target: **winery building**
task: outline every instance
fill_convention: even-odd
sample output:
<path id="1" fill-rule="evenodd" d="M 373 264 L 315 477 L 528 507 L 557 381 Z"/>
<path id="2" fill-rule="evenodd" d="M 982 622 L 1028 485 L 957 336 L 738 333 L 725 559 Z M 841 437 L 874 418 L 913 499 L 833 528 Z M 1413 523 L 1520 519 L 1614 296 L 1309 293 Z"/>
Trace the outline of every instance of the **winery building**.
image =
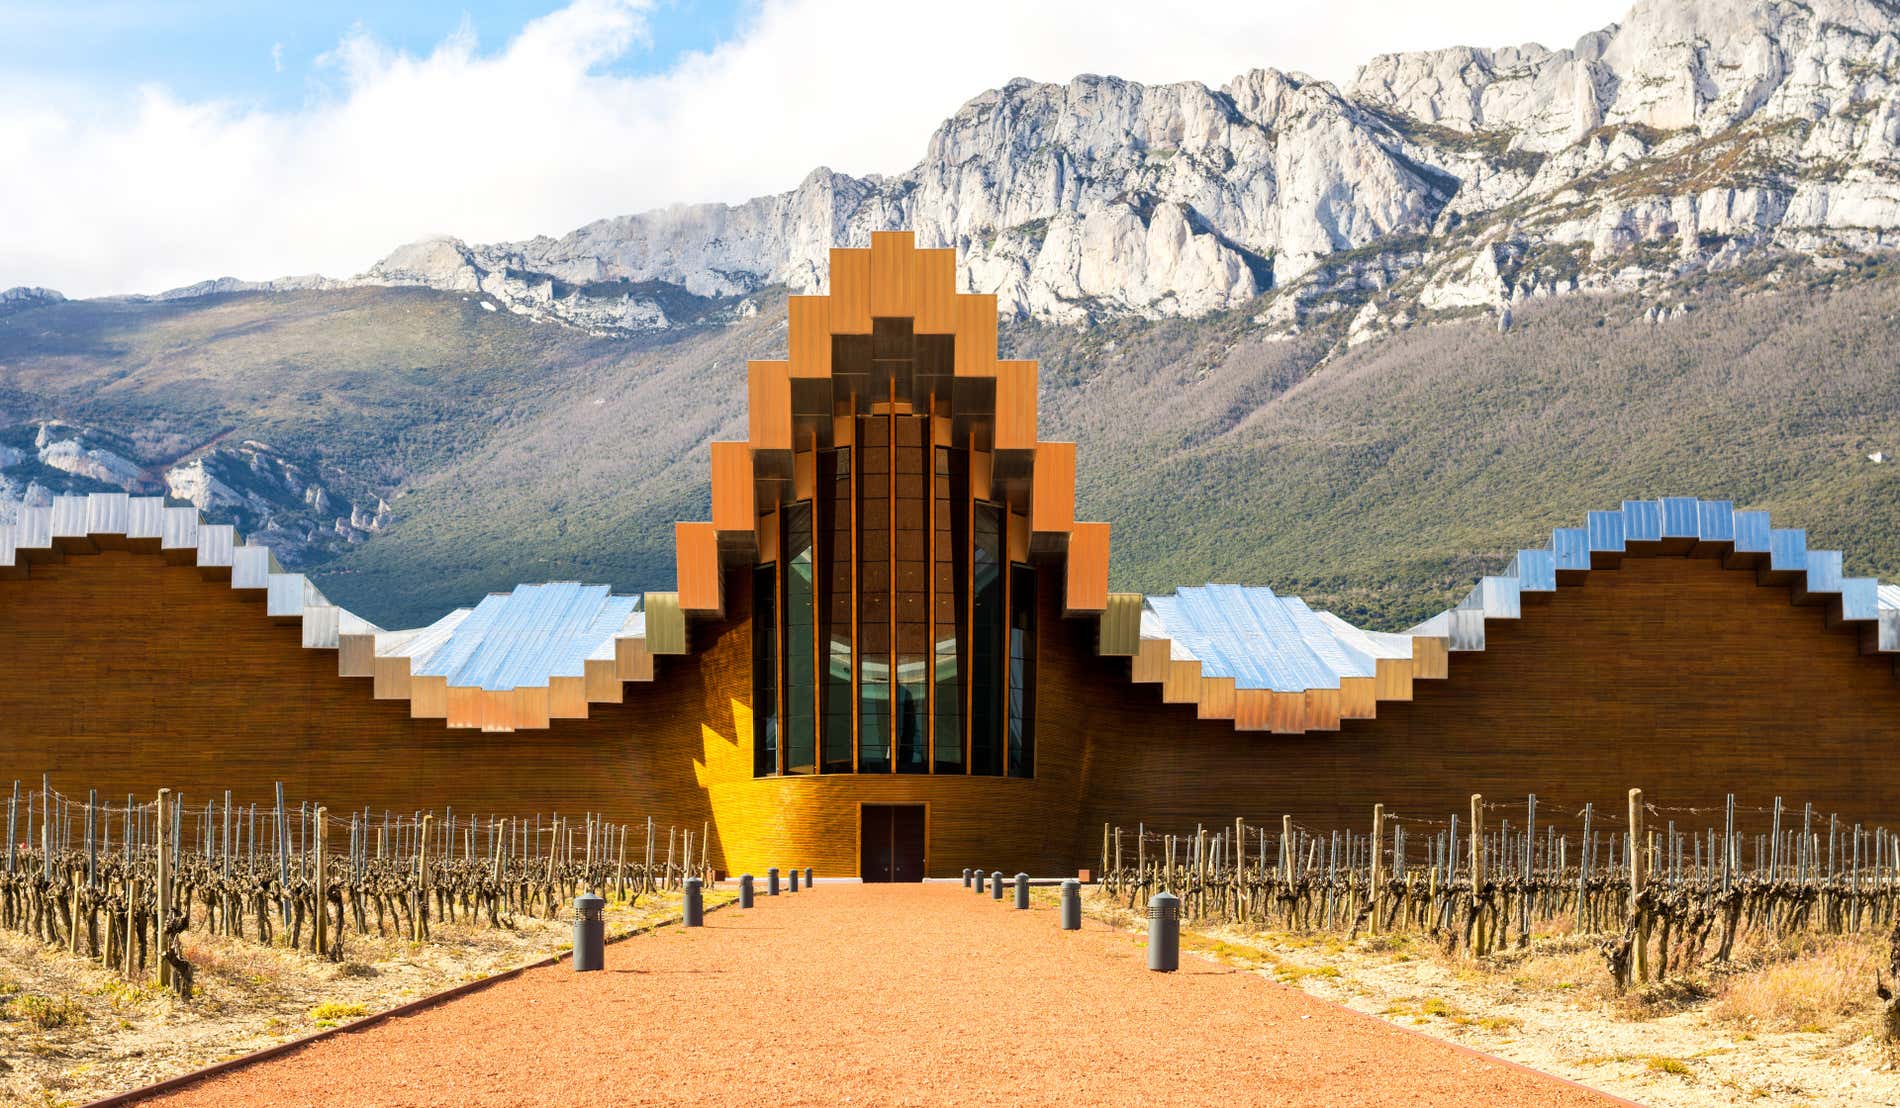
<path id="1" fill-rule="evenodd" d="M 790 297 L 788 358 L 749 365 L 747 441 L 711 444 L 712 520 L 678 523 L 676 591 L 617 597 L 604 586 L 529 584 L 411 630 L 383 630 L 330 603 L 310 582 L 191 508 L 120 494 L 61 497 L 0 530 L 0 775 L 113 794 L 156 790 L 264 801 L 277 780 L 292 794 L 344 808 L 596 812 L 610 820 L 710 827 L 714 865 L 732 872 L 782 865 L 901 881 L 976 865 L 1051 874 L 1093 865 L 1105 821 L 1178 828 L 1290 816 L 1320 826 L 1363 820 L 1374 802 L 1420 818 L 1451 814 L 1474 792 L 1612 804 L 1637 785 L 1656 803 L 1711 804 L 1738 787 L 1762 786 L 1866 820 L 1900 810 L 1893 746 L 1900 733 L 1900 588 L 1843 576 L 1841 557 L 1730 503 L 1681 498 L 1627 501 L 1520 553 L 1456 607 L 1400 634 L 1365 630 L 1268 588 L 1212 585 L 1152 597 L 1109 591 L 1110 523 L 1076 519 L 1074 444 L 1037 440 L 1037 365 L 998 359 L 995 297 L 956 292 L 955 257 L 895 232 L 832 254 L 829 295 Z"/>

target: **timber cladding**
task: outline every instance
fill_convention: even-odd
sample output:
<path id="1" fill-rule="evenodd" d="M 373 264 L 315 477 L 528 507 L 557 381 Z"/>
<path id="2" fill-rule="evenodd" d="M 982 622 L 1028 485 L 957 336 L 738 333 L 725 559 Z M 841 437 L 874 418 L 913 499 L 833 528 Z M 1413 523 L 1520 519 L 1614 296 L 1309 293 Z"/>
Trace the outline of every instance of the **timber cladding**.
<path id="1" fill-rule="evenodd" d="M 1075 851 L 1080 859 L 1099 857 L 1101 824 L 1141 821 L 1168 830 L 1290 815 L 1319 829 L 1368 826 L 1374 802 L 1391 814 L 1441 820 L 1468 809 L 1470 793 L 1516 803 L 1534 791 L 1543 803 L 1578 811 L 1587 802 L 1617 812 L 1630 787 L 1642 787 L 1652 805 L 1719 807 L 1729 791 L 1744 805 L 1767 805 L 1774 796 L 1860 821 L 1900 819 L 1900 688 L 1889 657 L 1861 655 L 1854 632 L 1826 628 L 1826 607 L 1795 605 L 1786 586 L 1759 586 L 1752 571 L 1725 570 L 1711 559 L 1636 556 L 1524 609 L 1521 620 L 1491 620 L 1484 651 L 1452 653 L 1446 680 L 1415 680 L 1412 700 L 1381 704 L 1377 719 L 1344 720 L 1337 734 L 1236 735 L 1223 723 L 1193 720 L 1151 684 L 1131 697 L 1106 659 L 1089 659 L 1072 624 L 1067 647 L 1043 653 L 1042 695 L 1081 705 L 1112 702 L 1114 709 L 1063 714 L 1044 703 L 1039 743 L 1068 741 L 1051 733 L 1058 725 L 1087 732 L 1087 799 Z"/>
<path id="2" fill-rule="evenodd" d="M 1792 605 L 1789 591 L 1707 559 L 1635 556 L 1490 627 L 1485 651 L 1451 655 L 1447 680 L 1415 680 L 1412 700 L 1382 704 L 1378 719 L 1343 719 L 1340 732 L 1290 736 L 1235 732 L 1230 721 L 1197 719 L 1194 705 L 1165 704 L 1163 686 L 1130 684 L 1130 659 L 1098 656 L 1095 619 L 1062 619 L 1064 582 L 1040 573 L 1035 779 L 882 775 L 752 778 L 749 574 L 725 575 L 729 619 L 695 622 L 691 655 L 660 658 L 655 682 L 626 684 L 624 704 L 595 705 L 590 719 L 554 719 L 547 731 L 494 734 L 410 717 L 407 702 L 374 700 L 369 678 L 338 678 L 334 652 L 301 648 L 297 625 L 269 621 L 261 604 L 155 556 L 110 550 L 34 566 L 30 578 L 0 583 L 0 779 L 52 776 L 63 791 L 147 796 L 163 785 L 202 799 L 231 788 L 237 802 L 267 802 L 278 779 L 292 798 L 383 810 L 453 807 L 473 815 L 602 812 L 609 821 L 713 828 L 713 863 L 732 872 L 809 865 L 825 875 L 856 873 L 861 803 L 925 803 L 929 873 L 952 876 L 965 866 L 1049 873 L 1095 864 L 1103 821 L 1176 829 L 1289 816 L 1318 828 L 1363 823 L 1375 801 L 1395 815 L 1443 819 L 1476 793 L 1511 801 L 1535 790 L 1547 804 L 1612 806 L 1636 785 L 1657 805 L 1716 806 L 1727 791 L 1754 805 L 1778 795 L 1856 820 L 1900 819 L 1900 777 L 1891 754 L 1900 733 L 1900 690 L 1888 658 L 1860 655 L 1853 634 L 1826 628 L 1825 608 Z"/>

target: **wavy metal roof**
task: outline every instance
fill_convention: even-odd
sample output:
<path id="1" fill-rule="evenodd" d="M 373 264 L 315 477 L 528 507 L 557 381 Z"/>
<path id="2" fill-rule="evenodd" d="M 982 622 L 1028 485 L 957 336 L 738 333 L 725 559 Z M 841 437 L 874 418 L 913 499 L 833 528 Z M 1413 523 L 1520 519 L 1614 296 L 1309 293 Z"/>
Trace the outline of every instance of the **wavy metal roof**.
<path id="1" fill-rule="evenodd" d="M 638 597 L 612 595 L 608 586 L 561 583 L 517 586 L 510 594 L 491 594 L 450 627 L 425 653 L 414 654 L 411 671 L 416 676 L 443 676 L 451 687 L 484 689 L 494 691 L 545 686 L 552 677 L 583 677 L 586 659 L 611 645 L 640 604 Z"/>

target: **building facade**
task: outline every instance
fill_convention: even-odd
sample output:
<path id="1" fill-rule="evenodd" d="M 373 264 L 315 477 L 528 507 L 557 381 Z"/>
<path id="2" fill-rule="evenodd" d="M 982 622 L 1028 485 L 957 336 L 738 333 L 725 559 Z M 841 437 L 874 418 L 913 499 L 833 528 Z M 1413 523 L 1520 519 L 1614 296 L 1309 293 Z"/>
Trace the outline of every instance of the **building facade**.
<path id="1" fill-rule="evenodd" d="M 1396 814 L 1443 819 L 1474 793 L 1609 805 L 1637 785 L 1660 803 L 1713 804 L 1727 793 L 1789 796 L 1868 821 L 1899 813 L 1900 781 L 1885 755 L 1900 732 L 1900 588 L 1843 575 L 1841 557 L 1730 503 L 1679 498 L 1629 501 L 1518 555 L 1455 608 L 1400 634 L 1368 631 L 1266 589 L 1208 585 L 1154 598 L 1108 591 L 1109 524 L 1075 520 L 1075 448 L 1036 439 L 1036 365 L 997 358 L 995 298 L 955 292 L 955 257 L 893 232 L 833 253 L 829 295 L 789 298 L 789 356 L 749 366 L 747 441 L 711 444 L 712 520 L 677 524 L 678 588 L 631 598 L 577 584 L 526 585 L 412 630 L 374 628 L 193 509 L 119 494 L 56 498 L 0 532 L 0 774 L 113 796 L 168 788 L 263 801 L 274 786 L 339 807 L 581 813 L 709 829 L 715 864 L 733 872 L 799 864 L 878 880 L 952 874 L 968 865 L 1056 873 L 1096 864 L 1104 822 L 1178 828 L 1292 816 L 1317 827 L 1362 822 L 1375 802 Z"/>

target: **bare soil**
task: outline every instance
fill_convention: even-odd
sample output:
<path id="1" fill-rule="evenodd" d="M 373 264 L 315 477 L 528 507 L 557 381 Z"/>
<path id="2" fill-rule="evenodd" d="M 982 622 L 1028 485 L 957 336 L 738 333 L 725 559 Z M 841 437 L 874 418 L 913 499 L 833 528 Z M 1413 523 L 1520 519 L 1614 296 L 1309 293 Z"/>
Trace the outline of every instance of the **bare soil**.
<path id="1" fill-rule="evenodd" d="M 1080 933 L 1062 933 L 1050 905 L 1021 912 L 953 885 L 826 886 L 707 916 L 704 929 L 667 928 L 609 948 L 605 973 L 576 975 L 565 967 L 542 968 L 432 1008 L 328 1039 L 179 1091 L 155 1104 L 449 1105 L 547 1103 L 887 1104 L 1210 1103 L 1297 1105 L 1602 1105 L 1604 1096 L 1323 1003 L 1248 970 L 1189 956 L 1175 975 L 1150 973 L 1139 937 L 1091 920 Z"/>
<path id="2" fill-rule="evenodd" d="M 573 925 L 565 909 L 558 920 L 515 915 L 512 928 L 436 921 L 430 943 L 352 933 L 346 938 L 345 961 L 331 964 L 303 951 L 263 946 L 249 940 L 187 932 L 184 952 L 195 968 L 196 995 L 188 1002 L 158 988 L 150 975 L 138 984 L 89 961 L 10 931 L 0 931 L 0 1105 L 71 1106 L 148 1084 L 381 1011 L 546 957 L 569 948 Z M 671 892 L 608 906 L 609 937 L 679 915 L 679 895 Z M 727 894 L 708 894 L 708 905 L 730 898 Z"/>

